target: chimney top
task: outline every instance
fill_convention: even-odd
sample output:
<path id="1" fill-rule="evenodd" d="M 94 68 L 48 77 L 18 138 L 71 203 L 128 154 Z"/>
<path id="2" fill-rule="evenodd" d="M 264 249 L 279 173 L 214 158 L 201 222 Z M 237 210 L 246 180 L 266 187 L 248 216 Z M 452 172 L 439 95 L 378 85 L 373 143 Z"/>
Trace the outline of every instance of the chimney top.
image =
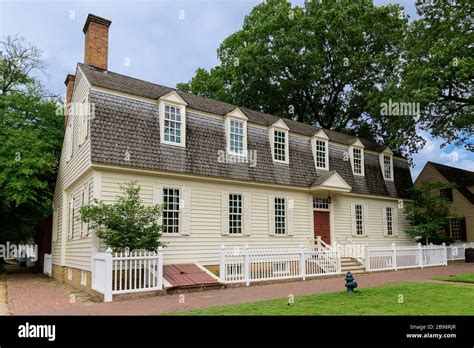
<path id="1" fill-rule="evenodd" d="M 101 17 L 97 16 L 93 14 L 88 14 L 88 16 L 85 23 L 83 28 L 83 32 L 86 33 L 90 23 L 93 22 L 106 26 L 108 28 L 111 24 L 112 23 L 111 21 Z"/>
<path id="2" fill-rule="evenodd" d="M 68 74 L 64 82 L 64 84 L 67 86 L 68 85 L 70 81 L 74 81 L 75 79 L 75 75 L 69 74 Z"/>

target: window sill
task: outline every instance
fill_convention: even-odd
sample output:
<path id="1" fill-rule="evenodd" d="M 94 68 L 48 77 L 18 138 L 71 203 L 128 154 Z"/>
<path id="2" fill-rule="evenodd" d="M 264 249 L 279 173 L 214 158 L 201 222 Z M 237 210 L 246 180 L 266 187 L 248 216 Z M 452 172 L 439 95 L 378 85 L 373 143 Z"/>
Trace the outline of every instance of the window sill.
<path id="1" fill-rule="evenodd" d="M 370 236 L 363 234 L 365 235 L 352 235 L 352 237 L 357 238 L 367 238 Z"/>
<path id="2" fill-rule="evenodd" d="M 270 237 L 283 238 L 287 237 L 291 237 L 294 235 L 290 235 L 286 233 L 284 234 L 271 234 Z"/>
<path id="3" fill-rule="evenodd" d="M 169 237 L 173 238 L 178 237 L 184 237 L 189 236 L 189 234 L 177 233 L 162 233 L 161 237 Z"/>
<path id="4" fill-rule="evenodd" d="M 275 164 L 278 164 L 289 165 L 289 161 L 285 161 L 273 160 L 274 165 Z"/>
<path id="5" fill-rule="evenodd" d="M 398 238 L 398 235 L 384 235 L 385 238 Z"/>

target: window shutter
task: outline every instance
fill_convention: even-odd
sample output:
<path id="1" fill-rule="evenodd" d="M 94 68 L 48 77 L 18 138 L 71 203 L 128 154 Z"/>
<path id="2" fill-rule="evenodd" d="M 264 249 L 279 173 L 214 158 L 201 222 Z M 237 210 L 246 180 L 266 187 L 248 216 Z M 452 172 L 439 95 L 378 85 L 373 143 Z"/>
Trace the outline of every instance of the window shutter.
<path id="1" fill-rule="evenodd" d="M 363 204 L 363 236 L 368 235 L 368 204 Z"/>
<path id="2" fill-rule="evenodd" d="M 465 217 L 464 217 L 460 219 L 461 229 L 461 240 L 463 241 L 467 241 L 467 234 L 466 225 L 466 221 Z"/>
<path id="3" fill-rule="evenodd" d="M 251 198 L 250 194 L 245 193 L 247 194 L 243 194 L 243 231 L 244 235 L 248 235 L 247 236 L 251 234 Z"/>
<path id="4" fill-rule="evenodd" d="M 53 216 L 52 235 L 52 239 L 55 243 L 57 241 L 58 231 L 58 210 L 59 209 L 55 208 L 53 210 Z"/>
<path id="5" fill-rule="evenodd" d="M 290 197 L 286 197 L 286 205 L 287 225 L 287 235 L 291 236 L 292 234 L 293 236 L 294 228 L 293 219 L 294 203 L 293 199 Z"/>
<path id="6" fill-rule="evenodd" d="M 388 236 L 387 221 L 387 216 L 386 211 L 387 207 L 386 206 L 382 206 L 382 216 L 383 230 L 383 234 L 384 236 Z M 393 217 L 392 218 L 393 220 Z"/>
<path id="7" fill-rule="evenodd" d="M 222 207 L 221 216 L 221 230 L 222 235 L 228 235 L 229 233 L 229 194 L 228 192 L 224 192 L 222 193 L 221 204 L 221 209 Z"/>
<path id="8" fill-rule="evenodd" d="M 392 215 L 393 225 L 393 235 L 396 236 L 398 235 L 398 210 L 397 206 L 393 206 L 392 208 L 392 212 L 393 216 Z"/>
<path id="9" fill-rule="evenodd" d="M 161 205 L 163 204 L 163 188 L 160 184 L 159 186 L 154 186 L 153 191 L 153 204 L 156 205 L 158 204 Z M 162 216 L 161 214 L 158 220 L 158 224 L 162 225 Z"/>
<path id="10" fill-rule="evenodd" d="M 181 227 L 181 234 L 186 235 L 190 235 L 190 203 L 191 205 L 190 196 L 190 189 L 183 188 L 181 191 L 182 192 L 182 196 L 180 201 Z"/>
<path id="11" fill-rule="evenodd" d="M 268 199 L 268 208 L 269 228 L 269 235 L 275 235 L 275 198 L 274 196 L 270 196 Z"/>
<path id="12" fill-rule="evenodd" d="M 352 235 L 356 235 L 356 229 L 355 212 L 355 203 L 351 203 L 351 225 Z"/>

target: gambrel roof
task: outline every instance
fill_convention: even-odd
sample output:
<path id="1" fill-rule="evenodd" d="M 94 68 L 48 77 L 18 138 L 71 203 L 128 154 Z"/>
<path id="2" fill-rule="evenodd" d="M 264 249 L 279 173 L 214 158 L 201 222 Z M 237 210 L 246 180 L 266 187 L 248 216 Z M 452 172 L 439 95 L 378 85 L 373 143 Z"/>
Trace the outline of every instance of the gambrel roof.
<path id="1" fill-rule="evenodd" d="M 312 188 L 323 176 L 327 178 L 328 171 L 316 170 L 310 140 L 299 135 L 312 136 L 322 129 L 286 119 L 281 119 L 289 128 L 289 165 L 273 163 L 268 129 L 259 126 L 269 127 L 281 118 L 240 107 L 239 109 L 247 118 L 248 139 L 247 144 L 248 151 L 257 151 L 256 165 L 219 163 L 218 158 L 219 152 L 226 148 L 226 140 L 224 120 L 225 115 L 235 110 L 237 106 L 189 94 L 166 87 L 128 77 L 108 71 L 99 70 L 83 64 L 78 64 L 92 86 L 156 100 L 174 90 L 187 103 L 186 122 L 186 148 L 160 143 L 159 106 L 152 103 L 124 97 L 99 90 L 92 90 L 89 99 L 95 106 L 95 116 L 91 121 L 91 159 L 93 163 L 117 165 L 145 169 L 201 176 L 298 187 Z M 353 193 L 391 197 L 399 197 L 408 198 L 405 190 L 413 185 L 408 164 L 405 159 L 394 157 L 393 163 L 394 181 L 384 180 L 381 168 L 379 154 L 387 147 L 367 140 L 360 139 L 367 151 L 364 156 L 365 177 L 353 175 L 350 161 L 346 159 L 345 150 L 358 138 L 328 130 L 323 130 L 329 138 L 329 170 L 337 172 L 337 177 L 348 186 Z M 208 117 L 207 112 L 218 117 Z M 129 159 L 125 160 L 126 151 L 129 155 Z"/>

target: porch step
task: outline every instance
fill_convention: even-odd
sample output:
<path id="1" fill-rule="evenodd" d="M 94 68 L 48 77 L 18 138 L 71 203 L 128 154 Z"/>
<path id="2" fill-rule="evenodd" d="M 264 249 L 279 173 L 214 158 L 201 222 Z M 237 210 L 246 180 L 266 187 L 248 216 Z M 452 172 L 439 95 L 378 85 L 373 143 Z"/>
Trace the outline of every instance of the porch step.
<path id="1" fill-rule="evenodd" d="M 341 260 L 341 272 L 345 273 L 349 271 L 354 274 L 359 273 L 364 273 L 366 270 L 364 266 L 358 262 L 355 258 L 347 257 L 342 257 Z"/>

